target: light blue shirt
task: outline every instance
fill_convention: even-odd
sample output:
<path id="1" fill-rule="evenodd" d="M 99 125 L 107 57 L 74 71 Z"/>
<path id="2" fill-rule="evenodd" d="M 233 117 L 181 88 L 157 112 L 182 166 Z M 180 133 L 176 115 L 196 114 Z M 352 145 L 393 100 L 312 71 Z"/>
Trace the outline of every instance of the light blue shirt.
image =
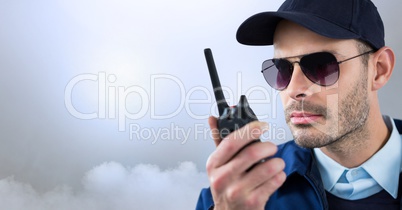
<path id="1" fill-rule="evenodd" d="M 387 116 L 383 116 L 384 120 L 391 133 L 390 137 L 385 145 L 374 155 L 360 166 L 355 168 L 346 168 L 330 158 L 326 155 L 318 148 L 314 148 L 314 153 L 318 163 L 318 168 L 320 172 L 325 190 L 339 197 L 350 200 L 360 199 L 368 197 L 382 190 L 383 189 L 389 193 L 392 197 L 396 198 L 398 193 L 399 175 L 401 173 L 402 165 L 402 135 L 399 134 L 393 120 Z M 346 186 L 342 183 L 351 183 Z"/>

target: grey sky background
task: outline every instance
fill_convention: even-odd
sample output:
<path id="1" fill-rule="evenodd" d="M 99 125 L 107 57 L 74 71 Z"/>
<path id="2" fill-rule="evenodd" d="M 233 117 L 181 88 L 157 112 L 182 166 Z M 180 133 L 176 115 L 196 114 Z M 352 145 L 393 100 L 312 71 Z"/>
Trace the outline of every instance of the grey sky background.
<path id="1" fill-rule="evenodd" d="M 258 118 L 270 123 L 272 128 L 262 139 L 281 142 L 292 138 L 284 121 L 282 108 L 277 92 L 271 90 L 265 82 L 260 72 L 261 61 L 272 57 L 272 48 L 243 46 L 236 42 L 235 33 L 240 23 L 253 14 L 269 10 L 276 10 L 282 1 L 217 1 L 207 0 L 200 2 L 177 0 L 167 2 L 158 0 L 148 1 L 93 1 L 56 1 L 44 0 L 34 1 L 19 0 L 15 1 L 0 1 L 0 56 L 0 91 L 2 116 L 0 122 L 0 209 L 138 209 L 191 209 L 195 204 L 200 188 L 208 185 L 205 173 L 205 163 L 214 146 L 208 132 L 207 117 L 216 113 L 209 77 L 203 53 L 204 48 L 212 48 L 218 70 L 230 104 L 236 104 L 241 94 L 246 94 Z M 395 0 L 383 1 L 375 0 L 386 27 L 386 44 L 395 50 L 397 62 L 391 81 L 380 91 L 382 113 L 401 119 L 402 99 L 398 90 L 401 89 L 402 31 L 398 13 L 402 2 Z"/>

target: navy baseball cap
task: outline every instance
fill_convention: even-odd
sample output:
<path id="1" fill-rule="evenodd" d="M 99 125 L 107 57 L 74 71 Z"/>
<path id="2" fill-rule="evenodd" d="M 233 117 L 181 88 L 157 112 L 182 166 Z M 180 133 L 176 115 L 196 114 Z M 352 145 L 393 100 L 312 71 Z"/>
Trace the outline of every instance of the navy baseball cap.
<path id="1" fill-rule="evenodd" d="M 316 33 L 326 37 L 337 39 L 358 39 L 367 43 L 376 50 L 385 45 L 384 36 L 384 28 L 382 20 L 375 5 L 369 0 L 286 0 L 276 12 L 263 12 L 252 16 L 243 22 L 238 29 L 236 37 L 239 42 L 246 45 L 272 45 L 274 33 L 277 25 L 281 20 L 285 19 L 296 23 Z"/>

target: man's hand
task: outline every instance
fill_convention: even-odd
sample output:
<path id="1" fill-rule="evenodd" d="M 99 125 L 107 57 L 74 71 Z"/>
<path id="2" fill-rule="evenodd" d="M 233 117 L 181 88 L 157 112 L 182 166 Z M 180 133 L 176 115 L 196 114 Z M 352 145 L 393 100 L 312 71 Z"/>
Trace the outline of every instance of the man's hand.
<path id="1" fill-rule="evenodd" d="M 262 133 L 268 129 L 268 125 L 262 122 L 254 121 L 235 131 L 221 140 L 218 132 L 213 132 L 214 141 L 217 147 L 215 151 L 210 155 L 206 165 L 215 207 L 214 210 L 246 210 L 250 209 L 255 210 L 263 210 L 266 203 L 271 195 L 284 183 L 286 176 L 283 171 L 285 164 L 283 160 L 279 158 L 272 158 L 256 165 L 251 170 L 247 170 L 262 159 L 272 156 L 277 152 L 277 146 L 269 142 L 258 142 L 249 144 L 259 138 Z M 209 123 L 212 130 L 217 130 L 217 119 L 214 117 L 209 117 Z"/>

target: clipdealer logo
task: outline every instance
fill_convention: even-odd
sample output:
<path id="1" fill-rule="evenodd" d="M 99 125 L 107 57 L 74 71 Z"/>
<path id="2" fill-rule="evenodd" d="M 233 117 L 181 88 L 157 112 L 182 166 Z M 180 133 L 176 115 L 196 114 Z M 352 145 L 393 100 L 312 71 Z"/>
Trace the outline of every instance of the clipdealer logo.
<path id="1" fill-rule="evenodd" d="M 117 76 L 113 74 L 108 74 L 104 71 L 97 74 L 86 73 L 78 75 L 72 78 L 67 84 L 65 88 L 64 100 L 67 111 L 73 116 L 78 119 L 86 120 L 101 119 L 117 119 L 119 132 L 126 132 L 128 127 L 130 134 L 130 139 L 137 138 L 141 139 L 145 138 L 154 141 L 158 138 L 175 139 L 188 139 L 193 132 L 195 137 L 205 139 L 206 135 L 199 134 L 208 132 L 199 124 L 195 124 L 193 128 L 182 128 L 172 123 L 163 128 L 151 128 L 140 124 L 138 120 L 144 118 L 149 118 L 152 120 L 161 120 L 172 119 L 184 110 L 188 116 L 196 120 L 206 120 L 212 113 L 216 114 L 216 102 L 212 90 L 202 86 L 196 86 L 187 90 L 181 80 L 177 77 L 167 74 L 162 74 L 150 75 L 150 87 L 148 90 L 142 86 L 137 85 L 125 86 L 120 86 L 116 84 Z M 170 82 L 179 88 L 179 92 L 178 105 L 168 113 L 158 114 L 156 100 L 157 84 L 163 82 Z M 250 95 L 257 92 L 261 97 L 258 99 L 249 99 L 250 104 L 256 105 L 257 104 L 271 105 L 271 109 L 266 112 L 271 114 L 259 115 L 259 119 L 275 119 L 277 116 L 277 107 L 278 93 L 273 94 L 269 92 L 266 87 L 258 86 L 253 86 L 244 92 L 245 95 Z M 74 105 L 73 91 L 82 91 L 81 83 L 90 84 L 97 87 L 97 92 L 93 94 L 97 96 L 97 110 L 88 113 L 81 110 L 79 106 Z M 243 90 L 240 71 L 237 76 L 237 88 L 235 91 L 227 87 L 222 87 L 227 99 L 230 104 L 237 104 L 239 98 Z M 134 111 L 129 111 L 127 101 L 129 97 L 135 97 L 139 99 L 136 103 L 136 107 L 140 107 Z M 209 107 L 209 112 L 204 112 L 204 114 L 200 114 L 193 110 L 192 106 L 204 105 Z M 127 126 L 128 120 L 136 120 L 137 123 L 131 123 Z M 284 129 L 276 127 L 283 130 L 275 133 L 285 133 Z M 204 96 L 200 100 L 199 93 Z M 169 127 L 173 129 L 170 132 Z"/>
<path id="2" fill-rule="evenodd" d="M 100 72 L 97 74 L 82 74 L 77 76 L 70 80 L 65 89 L 64 99 L 66 108 L 71 115 L 79 119 L 85 120 L 98 119 L 118 119 L 118 129 L 122 132 L 126 131 L 126 119 L 135 120 L 141 119 L 146 116 L 149 111 L 150 113 L 151 119 L 168 119 L 174 117 L 180 112 L 184 105 L 184 100 L 181 100 L 179 107 L 172 113 L 161 115 L 157 115 L 154 101 L 155 92 L 155 88 L 151 88 L 151 92 L 149 94 L 146 89 L 137 85 L 133 85 L 128 87 L 122 86 L 117 86 L 113 85 L 117 79 L 116 75 L 112 74 L 108 75 L 104 72 Z M 77 109 L 73 104 L 73 99 L 72 94 L 74 87 L 80 83 L 85 81 L 89 81 L 97 83 L 98 111 L 90 113 L 85 113 Z M 151 87 L 154 87 L 157 80 L 164 79 L 171 80 L 177 84 L 180 88 L 181 94 L 184 94 L 184 86 L 177 78 L 170 75 L 165 74 L 161 75 L 151 75 Z M 140 99 L 139 103 L 141 103 L 140 109 L 136 112 L 130 112 L 127 108 L 127 97 L 131 95 L 137 95 Z"/>

